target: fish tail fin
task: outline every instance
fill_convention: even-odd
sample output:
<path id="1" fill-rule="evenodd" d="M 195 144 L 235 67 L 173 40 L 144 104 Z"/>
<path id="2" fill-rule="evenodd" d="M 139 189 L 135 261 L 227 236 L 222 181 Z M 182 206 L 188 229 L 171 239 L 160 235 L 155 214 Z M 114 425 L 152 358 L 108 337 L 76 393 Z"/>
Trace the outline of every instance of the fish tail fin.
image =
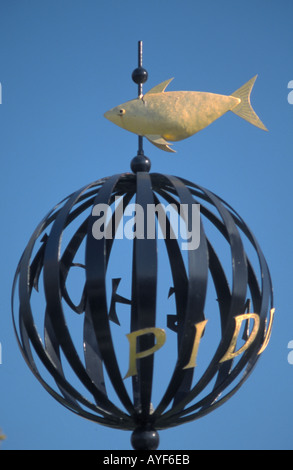
<path id="1" fill-rule="evenodd" d="M 244 85 L 233 93 L 231 96 L 235 97 L 241 100 L 239 104 L 231 111 L 249 122 L 259 128 L 266 131 L 268 130 L 262 122 L 254 111 L 251 105 L 250 101 L 250 97 L 251 91 L 255 82 L 257 75 Z"/>

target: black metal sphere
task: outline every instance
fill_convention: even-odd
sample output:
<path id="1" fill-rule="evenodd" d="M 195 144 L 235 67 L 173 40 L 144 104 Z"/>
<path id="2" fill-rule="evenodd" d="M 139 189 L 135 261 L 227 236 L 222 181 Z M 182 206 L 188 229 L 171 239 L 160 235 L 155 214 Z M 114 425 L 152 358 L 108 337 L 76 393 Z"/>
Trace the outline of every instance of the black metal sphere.
<path id="1" fill-rule="evenodd" d="M 146 82 L 148 78 L 148 74 L 147 70 L 142 67 L 137 67 L 132 73 L 132 80 L 137 84 L 142 84 Z"/>
<path id="2" fill-rule="evenodd" d="M 131 171 L 132 169 L 133 173 L 142 172 L 149 172 L 151 168 L 151 162 L 149 158 L 144 155 L 138 154 L 132 159 L 131 164 Z"/>
<path id="3" fill-rule="evenodd" d="M 94 182 L 73 193 L 49 212 L 35 229 L 19 262 L 13 286 L 13 318 L 16 335 L 25 360 L 37 378 L 50 394 L 68 409 L 85 418 L 110 427 L 134 431 L 133 446 L 157 445 L 158 437 L 155 430 L 164 429 L 197 419 L 216 409 L 233 395 L 249 376 L 266 344 L 270 332 L 273 295 L 270 273 L 260 246 L 244 221 L 231 206 L 207 189 L 178 177 L 149 172 L 148 158 L 141 155 L 134 158 L 132 165 L 133 173 L 117 174 Z M 119 262 L 119 272 L 111 273 L 111 259 L 123 258 L 122 250 L 114 257 L 120 222 L 133 200 L 145 215 L 150 206 L 166 203 L 170 212 L 165 221 L 166 238 L 158 241 L 158 230 L 149 238 L 146 223 L 141 234 L 127 242 L 132 254 Z M 171 209 L 186 208 L 181 217 L 189 230 L 187 215 L 195 204 L 200 204 L 199 243 L 196 248 L 184 251 L 175 230 Z M 254 312 L 241 324 L 244 331 L 237 338 L 237 356 L 224 357 L 234 343 L 235 322 L 247 312 Z M 110 207 L 110 217 L 101 224 L 101 214 L 96 208 Z M 160 335 L 167 337 L 166 345 L 154 354 Z M 142 218 L 155 226 L 159 222 L 158 213 L 151 214 L 151 218 Z M 199 346 L 200 344 L 199 365 L 194 362 L 194 348 Z M 71 289 L 70 279 L 78 273 L 80 281 Z M 100 237 L 94 232 L 97 225 L 104 228 L 104 236 Z M 131 357 L 135 359 L 126 375 L 127 363 Z M 137 335 L 137 342 L 132 349 L 130 339 Z M 244 349 L 253 331 L 254 336 L 248 347 Z M 163 250 L 165 258 L 162 264 L 159 256 Z M 166 305 L 157 301 L 160 295 Z M 161 274 L 165 285 L 162 290 Z"/>
<path id="4" fill-rule="evenodd" d="M 149 429 L 141 427 L 137 427 L 133 432 L 131 438 L 131 443 L 134 449 L 137 450 L 155 450 L 158 448 L 159 444 L 159 434 L 153 429 Z"/>

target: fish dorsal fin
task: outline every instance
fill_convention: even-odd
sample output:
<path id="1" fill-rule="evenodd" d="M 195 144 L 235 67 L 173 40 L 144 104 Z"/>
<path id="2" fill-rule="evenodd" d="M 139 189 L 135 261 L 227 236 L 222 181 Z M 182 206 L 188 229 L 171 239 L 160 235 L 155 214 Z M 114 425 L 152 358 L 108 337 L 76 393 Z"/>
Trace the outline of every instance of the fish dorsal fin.
<path id="1" fill-rule="evenodd" d="M 172 78 L 170 79 L 165 81 L 161 83 L 154 87 L 145 94 L 144 96 L 147 96 L 149 94 L 161 93 L 165 91 L 165 90 L 168 85 L 174 78 Z"/>

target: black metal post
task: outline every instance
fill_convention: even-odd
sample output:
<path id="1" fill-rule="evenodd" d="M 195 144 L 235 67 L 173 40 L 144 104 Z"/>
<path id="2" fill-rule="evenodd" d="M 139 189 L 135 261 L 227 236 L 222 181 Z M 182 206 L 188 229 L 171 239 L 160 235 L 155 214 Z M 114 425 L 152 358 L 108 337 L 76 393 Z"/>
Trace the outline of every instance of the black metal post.
<path id="1" fill-rule="evenodd" d="M 138 67 L 133 71 L 132 76 L 133 81 L 138 85 L 138 99 L 142 99 L 143 93 L 143 83 L 147 82 L 148 76 L 148 72 L 144 69 L 142 65 L 143 61 L 143 42 L 138 40 Z M 151 166 L 150 160 L 144 155 L 143 144 L 143 136 L 138 136 L 138 147 L 137 156 L 133 158 L 131 164 L 131 168 L 135 174 L 138 171 L 149 171 Z"/>
<path id="2" fill-rule="evenodd" d="M 138 44 L 138 68 L 142 69 L 142 59 L 143 45 L 142 41 L 139 41 Z M 143 88 L 143 84 L 141 81 L 138 85 L 138 96 L 141 96 L 142 94 Z"/>
<path id="3" fill-rule="evenodd" d="M 138 67 L 133 71 L 132 76 L 133 81 L 138 85 L 138 96 L 139 100 L 142 97 L 143 93 L 143 83 L 145 83 L 146 82 L 148 78 L 148 74 L 146 70 L 142 67 L 142 58 L 143 42 L 139 40 L 138 45 Z M 143 137 L 139 135 L 138 146 L 138 155 L 144 155 L 143 146 Z"/>

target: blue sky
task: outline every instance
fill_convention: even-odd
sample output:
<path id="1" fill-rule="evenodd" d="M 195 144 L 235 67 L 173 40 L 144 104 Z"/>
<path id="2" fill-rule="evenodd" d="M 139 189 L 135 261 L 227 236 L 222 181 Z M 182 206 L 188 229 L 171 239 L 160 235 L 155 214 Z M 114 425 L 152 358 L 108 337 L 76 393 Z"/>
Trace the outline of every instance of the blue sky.
<path id="1" fill-rule="evenodd" d="M 130 449 L 130 433 L 108 429 L 78 417 L 57 403 L 41 386 L 26 366 L 18 349 L 11 320 L 10 293 L 16 265 L 33 230 L 46 213 L 60 200 L 90 182 L 115 173 L 129 171 L 129 164 L 137 149 L 137 138 L 112 124 L 103 117 L 105 111 L 136 96 L 137 89 L 130 76 L 137 63 L 137 40 L 144 41 L 144 65 L 150 75 L 144 91 L 174 76 L 168 90 L 197 90 L 229 95 L 257 73 L 258 77 L 252 93 L 252 106 L 270 131 L 265 133 L 230 112 L 191 139 L 175 143 L 176 154 L 166 154 L 145 141 L 145 153 L 151 158 L 153 171 L 182 176 L 211 190 L 231 204 L 247 223 L 257 238 L 269 264 L 274 284 L 276 315 L 271 341 L 253 373 L 234 397 L 216 411 L 195 422 L 160 433 L 162 449 L 292 449 L 293 403 L 293 366 L 288 363 L 288 342 L 293 339 L 292 281 L 292 176 L 293 170 L 292 149 L 293 105 L 288 102 L 288 82 L 293 79 L 292 47 L 293 41 L 293 5 L 291 0 L 271 1 L 249 0 L 245 2 L 206 0 L 151 0 L 147 2 L 108 0 L 41 0 L 1 0 L 0 5 L 0 81 L 2 85 L 2 102 L 0 108 L 1 202 L 1 278 L 0 340 L 2 347 L 2 363 L 0 367 L 0 427 L 7 437 L 1 449 Z"/>

